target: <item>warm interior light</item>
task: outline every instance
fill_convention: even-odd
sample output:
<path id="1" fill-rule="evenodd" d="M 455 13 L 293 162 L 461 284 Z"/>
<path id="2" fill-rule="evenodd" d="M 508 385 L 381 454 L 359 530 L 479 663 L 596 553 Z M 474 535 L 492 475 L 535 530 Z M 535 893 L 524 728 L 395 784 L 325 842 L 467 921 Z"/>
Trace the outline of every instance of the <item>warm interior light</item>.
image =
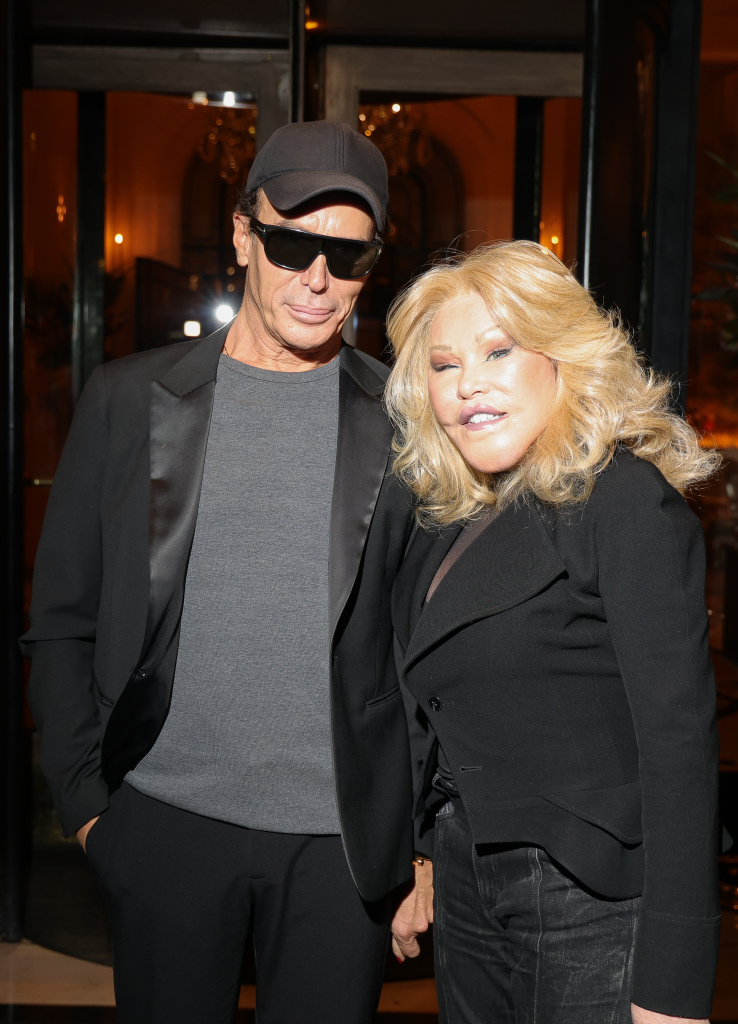
<path id="1" fill-rule="evenodd" d="M 199 337 L 201 332 L 201 326 L 200 322 L 193 320 L 189 320 L 184 323 L 183 330 L 185 337 Z"/>
<path id="2" fill-rule="evenodd" d="M 401 105 L 398 103 L 394 103 L 391 108 L 393 112 L 398 113 L 401 109 Z"/>
<path id="3" fill-rule="evenodd" d="M 305 29 L 309 31 L 318 28 L 318 22 L 314 20 L 307 20 L 305 23 Z"/>
<path id="4" fill-rule="evenodd" d="M 235 92 L 229 91 L 225 91 L 223 98 L 223 105 L 227 107 L 231 107 L 235 106 L 236 101 L 236 97 Z"/>
<path id="5" fill-rule="evenodd" d="M 194 104 L 207 105 L 208 99 L 206 91 L 195 91 L 192 95 L 191 99 Z"/>
<path id="6" fill-rule="evenodd" d="M 555 235 L 551 235 L 551 240 L 552 244 L 557 245 L 559 241 L 559 237 Z"/>
<path id="7" fill-rule="evenodd" d="M 226 304 L 221 304 L 216 309 L 215 313 L 216 317 L 220 322 L 225 323 L 229 322 L 235 315 L 231 307 Z"/>
<path id="8" fill-rule="evenodd" d="M 114 240 L 116 244 L 122 244 L 124 239 L 123 240 L 123 236 L 120 232 L 114 235 Z"/>

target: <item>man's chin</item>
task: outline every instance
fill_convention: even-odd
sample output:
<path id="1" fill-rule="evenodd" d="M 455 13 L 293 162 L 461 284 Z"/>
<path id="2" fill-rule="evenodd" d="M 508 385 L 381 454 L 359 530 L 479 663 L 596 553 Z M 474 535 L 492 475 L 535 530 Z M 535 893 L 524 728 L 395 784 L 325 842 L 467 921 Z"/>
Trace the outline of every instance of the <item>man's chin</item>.
<path id="1" fill-rule="evenodd" d="M 285 344 L 291 349 L 304 351 L 317 349 L 332 342 L 339 343 L 344 322 L 332 317 L 325 323 L 306 324 L 290 317 L 286 329 L 280 332 Z"/>

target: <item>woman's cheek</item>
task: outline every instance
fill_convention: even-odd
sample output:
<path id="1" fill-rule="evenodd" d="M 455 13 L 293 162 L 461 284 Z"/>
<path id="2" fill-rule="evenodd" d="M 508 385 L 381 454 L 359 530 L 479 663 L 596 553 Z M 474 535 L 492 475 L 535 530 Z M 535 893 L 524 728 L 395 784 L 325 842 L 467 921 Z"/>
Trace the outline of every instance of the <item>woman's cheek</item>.
<path id="1" fill-rule="evenodd" d="M 431 406 L 438 421 L 446 428 L 452 422 L 453 418 L 451 411 L 455 403 L 452 397 L 451 389 L 442 385 L 441 382 L 432 381 L 429 389 L 430 393 Z"/>

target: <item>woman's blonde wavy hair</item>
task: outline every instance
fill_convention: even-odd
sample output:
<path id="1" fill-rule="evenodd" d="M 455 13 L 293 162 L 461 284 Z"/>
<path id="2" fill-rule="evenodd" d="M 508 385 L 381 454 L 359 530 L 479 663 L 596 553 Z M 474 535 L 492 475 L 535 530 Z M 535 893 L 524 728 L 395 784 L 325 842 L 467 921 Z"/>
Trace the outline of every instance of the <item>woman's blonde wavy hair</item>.
<path id="1" fill-rule="evenodd" d="M 671 382 L 646 367 L 616 315 L 599 309 L 590 294 L 554 254 L 532 241 L 497 242 L 451 258 L 430 269 L 404 289 L 391 306 L 387 331 L 397 359 L 385 391 L 385 404 L 396 429 L 394 470 L 419 498 L 418 519 L 426 525 L 444 525 L 473 518 L 487 506 L 502 508 L 528 494 L 549 505 L 577 504 L 590 496 L 597 474 L 609 463 L 618 444 L 654 464 L 680 493 L 709 477 L 720 463 L 718 453 L 701 449 L 695 431 L 678 415 L 670 410 Z M 436 419 L 428 395 L 430 326 L 442 305 L 459 296 L 476 293 L 483 298 L 496 324 L 518 345 L 551 358 L 557 372 L 556 394 L 550 422 L 519 464 L 508 472 L 494 476 L 476 471 L 464 459 Z"/>

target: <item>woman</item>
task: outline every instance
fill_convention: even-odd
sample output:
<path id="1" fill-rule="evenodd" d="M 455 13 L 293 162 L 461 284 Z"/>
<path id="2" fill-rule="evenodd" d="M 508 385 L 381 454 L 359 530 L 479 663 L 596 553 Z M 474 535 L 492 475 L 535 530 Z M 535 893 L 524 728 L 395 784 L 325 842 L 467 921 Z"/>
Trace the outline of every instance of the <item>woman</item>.
<path id="1" fill-rule="evenodd" d="M 719 929 L 716 871 L 717 740 L 704 591 L 704 552 L 700 525 L 680 494 L 712 473 L 718 457 L 701 449 L 692 428 L 668 410 L 669 384 L 645 370 L 617 319 L 601 311 L 558 258 L 532 242 L 495 244 L 436 267 L 410 285 L 391 310 L 388 329 L 397 357 L 386 397 L 397 431 L 395 470 L 417 496 L 419 524 L 394 590 L 394 615 L 413 734 L 426 729 L 429 737 L 418 757 L 418 811 L 439 809 L 435 818 L 435 947 L 441 1021 L 450 1024 L 610 1024 L 706 1020 L 711 1003 Z"/>

